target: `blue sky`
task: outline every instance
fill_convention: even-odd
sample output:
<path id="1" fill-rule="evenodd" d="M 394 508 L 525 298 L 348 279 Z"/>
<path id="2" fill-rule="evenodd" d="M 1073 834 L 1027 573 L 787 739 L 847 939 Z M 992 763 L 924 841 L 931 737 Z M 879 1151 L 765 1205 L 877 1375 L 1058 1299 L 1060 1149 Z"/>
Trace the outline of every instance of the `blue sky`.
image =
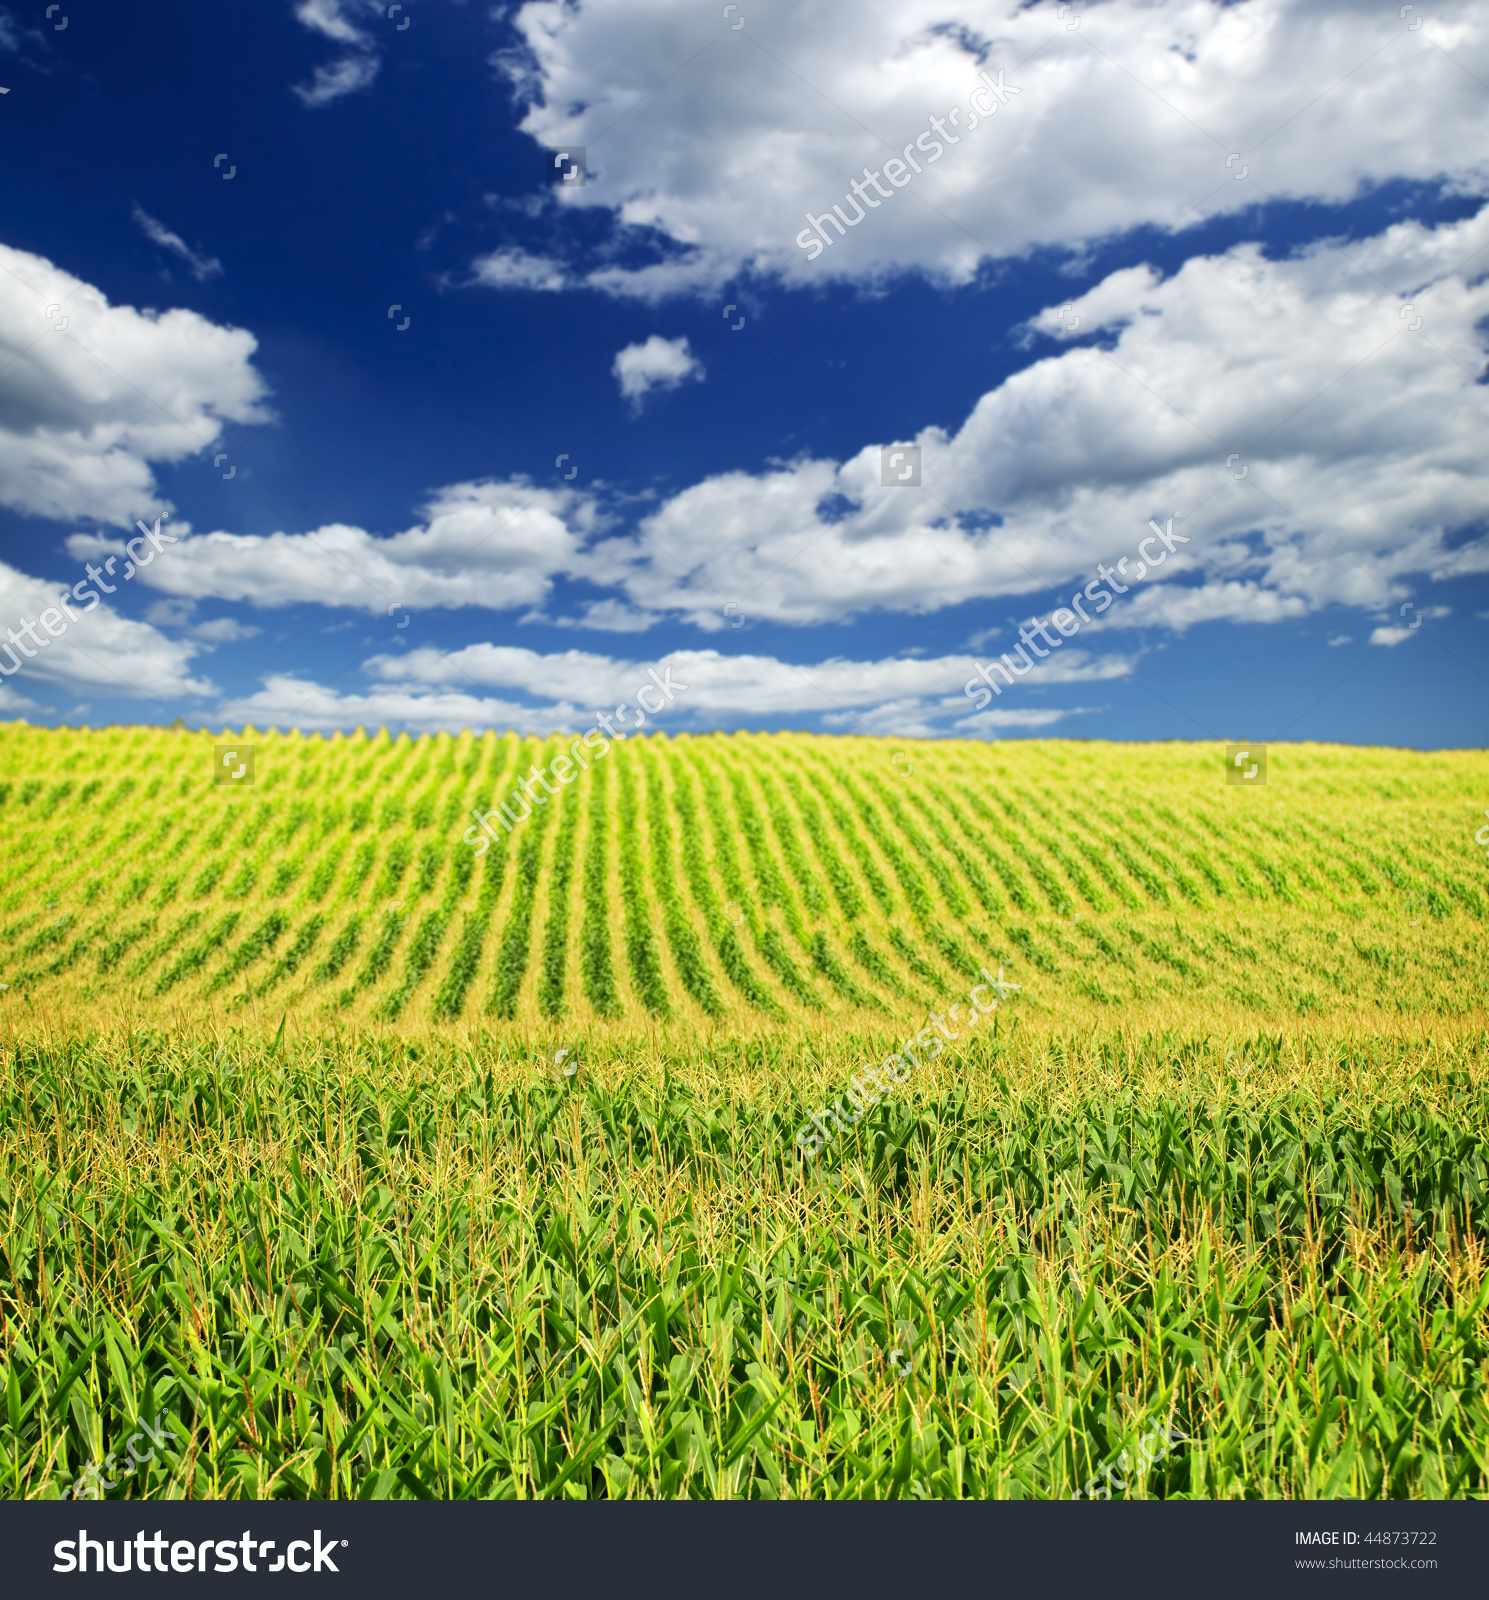
<path id="1" fill-rule="evenodd" d="M 1489 333 L 1489 31 L 1481 10 L 1262 1 L 1095 6 L 644 0 L 573 6 L 270 0 L 254 6 L 0 10 L 0 119 L 11 124 L 0 245 L 0 629 L 1 714 L 43 722 L 173 721 L 232 727 L 582 728 L 668 665 L 683 688 L 654 721 L 669 730 L 736 726 L 935 736 L 1326 740 L 1423 746 L 1484 745 L 1489 718 L 1489 387 L 1483 382 Z M 584 148 L 584 186 L 550 186 L 546 150 Z M 919 451 L 918 482 L 884 483 L 894 449 Z"/>

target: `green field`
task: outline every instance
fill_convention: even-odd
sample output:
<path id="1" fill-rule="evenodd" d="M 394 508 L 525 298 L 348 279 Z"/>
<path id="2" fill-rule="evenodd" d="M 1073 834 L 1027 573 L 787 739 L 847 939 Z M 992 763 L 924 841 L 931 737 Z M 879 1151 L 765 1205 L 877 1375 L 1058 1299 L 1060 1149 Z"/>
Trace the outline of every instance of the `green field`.
<path id="1" fill-rule="evenodd" d="M 1489 756 L 1273 745 L 1265 788 L 1228 786 L 1218 749 L 1189 745 L 913 743 L 784 735 L 627 740 L 478 854 L 461 834 L 565 742 L 515 738 L 354 739 L 0 728 L 0 1171 L 5 1493 L 56 1498 L 114 1453 L 109 1495 L 1438 1496 L 1489 1492 L 1484 852 L 1473 841 L 1489 799 Z M 799 1135 L 857 1082 L 859 1117 L 812 1156 Z M 214 744 L 254 745 L 253 786 L 214 785 Z M 166 1415 L 172 1438 L 126 1472 L 117 1459 L 141 1419 Z M 985 970 L 1019 986 L 971 1029 L 969 991 Z M 897 1054 L 916 1070 L 865 1095 L 863 1072 Z"/>
<path id="2" fill-rule="evenodd" d="M 628 740 L 592 762 L 493 844 L 471 822 L 568 742 L 497 736 L 400 740 L 221 735 L 256 751 L 252 787 L 215 787 L 212 737 L 151 729 L 54 732 L 14 725 L 0 733 L 0 908 L 8 1002 L 35 1016 L 269 1027 L 287 1013 L 314 1026 L 383 1021 L 407 1030 L 514 1022 L 635 1034 L 669 1022 L 729 1037 L 791 1023 L 834 1026 L 838 1017 L 904 1019 L 940 996 L 960 1000 L 984 964 L 1017 976 L 1032 1017 L 1204 1025 L 1220 1020 L 1478 1015 L 1489 882 L 1474 833 L 1489 797 L 1489 760 L 1476 753 L 1414 754 L 1314 746 L 1274 747 L 1265 788 L 1227 786 L 1218 750 L 1198 745 L 894 743 L 791 735 Z"/>

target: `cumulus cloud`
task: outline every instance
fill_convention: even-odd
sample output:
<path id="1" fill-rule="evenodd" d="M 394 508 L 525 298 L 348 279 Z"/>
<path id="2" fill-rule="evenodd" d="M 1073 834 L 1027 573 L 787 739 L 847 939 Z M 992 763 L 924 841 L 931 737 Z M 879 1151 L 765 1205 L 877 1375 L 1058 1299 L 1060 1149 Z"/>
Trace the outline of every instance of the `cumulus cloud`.
<path id="1" fill-rule="evenodd" d="M 1161 583 L 1131 593 L 1121 606 L 1115 606 L 1091 624 L 1092 631 L 1157 627 L 1178 633 L 1205 622 L 1274 623 L 1301 618 L 1309 613 L 1309 601 L 1301 595 L 1283 595 L 1256 582 L 1218 579 L 1199 584 Z"/>
<path id="2" fill-rule="evenodd" d="M 1268 259 L 1254 243 L 1189 260 L 1168 279 L 1150 268 L 1120 270 L 1071 302 L 1039 312 L 1024 331 L 1045 353 L 981 397 L 957 430 L 921 430 L 922 486 L 883 488 L 880 443 L 843 462 L 809 457 L 710 476 L 675 493 L 622 533 L 596 491 L 539 490 L 523 479 L 456 484 L 434 494 L 417 525 L 388 537 L 338 523 L 307 533 L 190 535 L 142 576 L 152 587 L 183 599 L 223 598 L 270 606 L 309 601 L 385 614 L 390 604 L 545 611 L 558 576 L 600 589 L 568 622 L 625 633 L 667 614 L 713 631 L 744 616 L 807 625 L 883 610 L 926 613 L 961 603 L 1057 593 L 1138 556 L 1154 522 L 1174 528 L 1173 554 L 1137 580 L 1090 627 L 1185 629 L 1215 620 L 1284 623 L 1338 604 L 1380 615 L 1409 600 L 1419 583 L 1489 570 L 1486 354 L 1489 283 L 1472 265 L 1489 247 L 1489 211 L 1435 228 L 1407 222 L 1342 249 L 1315 244 L 1287 259 Z M 630 350 L 666 353 L 616 370 L 634 388 L 687 371 L 687 342 L 652 339 Z M 0 449 L 37 451 L 36 436 L 0 426 Z M 70 546 L 80 556 L 105 547 L 101 535 L 75 535 Z M 211 336 L 246 340 L 192 319 Z"/>
<path id="3" fill-rule="evenodd" d="M 927 715 L 923 703 L 912 700 L 891 703 L 862 712 L 834 713 L 823 716 L 823 723 L 834 730 L 879 737 L 936 738 L 953 731 L 964 737 L 997 737 L 1000 730 L 1011 728 L 1028 729 L 1048 727 L 1071 717 L 1090 714 L 1092 707 L 991 710 L 956 719 L 949 730 L 946 720 Z"/>
<path id="4" fill-rule="evenodd" d="M 536 489 L 521 477 L 505 482 L 486 480 L 444 487 L 423 508 L 424 521 L 392 537 L 378 537 L 358 527 L 335 523 L 304 534 L 239 535 L 221 531 L 185 537 L 139 575 L 155 590 L 186 600 L 213 597 L 271 607 L 307 602 L 342 606 L 385 616 L 394 603 L 411 608 L 481 606 L 496 610 L 541 604 L 551 589 L 551 575 L 575 567 L 581 537 L 599 525 L 592 499 L 576 492 Z M 70 552 L 79 560 L 118 547 L 97 535 L 75 534 L 67 541 Z"/>
<path id="5" fill-rule="evenodd" d="M 641 611 L 621 600 L 607 599 L 586 602 L 578 619 L 557 618 L 552 619 L 558 626 L 578 626 L 599 631 L 620 633 L 648 631 L 657 622 L 655 615 Z"/>
<path id="6" fill-rule="evenodd" d="M 509 729 L 525 733 L 546 733 L 569 720 L 561 714 L 556 723 L 553 714 L 507 701 L 458 692 L 422 694 L 401 688 L 380 688 L 369 693 L 345 693 L 285 674 L 272 674 L 257 693 L 225 700 L 212 713 L 228 725 L 328 731 L 373 728 L 386 724 L 401 725 L 414 732 L 459 732 L 465 729 Z"/>
<path id="7" fill-rule="evenodd" d="M 639 411 L 647 395 L 656 390 L 669 391 L 688 381 L 703 381 L 703 364 L 692 354 L 687 336 L 667 340 L 653 334 L 645 342 L 629 345 L 617 353 L 612 368 L 623 396 Z"/>
<path id="8" fill-rule="evenodd" d="M 553 259 L 528 253 L 518 248 L 505 247 L 475 260 L 472 269 L 473 281 L 490 288 L 556 292 L 568 286 L 569 278 L 564 265 Z"/>
<path id="9" fill-rule="evenodd" d="M 550 727 L 588 725 L 594 713 L 625 700 L 634 708 L 637 689 L 647 686 L 651 667 L 679 689 L 668 717 L 707 724 L 795 714 L 819 714 L 826 725 L 869 731 L 908 733 L 919 727 L 932 736 L 959 729 L 1044 725 L 1070 713 L 1052 708 L 1018 709 L 990 716 L 976 714 L 963 688 L 977 665 L 970 656 L 862 661 L 835 658 L 805 666 L 766 655 L 728 655 L 712 650 L 675 650 L 650 663 L 577 650 L 544 654 L 521 648 L 481 643 L 450 652 L 429 648 L 373 657 L 363 665 L 367 677 L 437 695 L 490 688 L 548 701 Z M 1041 666 L 1040 685 L 1108 680 L 1130 675 L 1135 658 L 1073 649 Z"/>
<path id="10" fill-rule="evenodd" d="M 133 207 L 133 219 L 152 242 L 176 255 L 186 263 L 194 277 L 200 282 L 222 274 L 223 269 L 220 260 L 192 250 L 181 237 L 149 214 L 136 202 Z"/>
<path id="11" fill-rule="evenodd" d="M 170 639 L 153 626 L 122 617 L 105 602 L 84 611 L 85 602 L 69 599 L 77 620 L 69 621 L 57 605 L 65 585 L 37 580 L 0 561 L 0 669 L 10 686 L 29 684 L 111 697 L 168 699 L 217 693 L 212 682 L 191 675 L 190 664 L 199 647 L 190 642 Z M 24 622 L 38 623 L 42 610 L 54 610 L 52 626 L 66 629 L 54 638 L 42 625 L 25 632 Z M 18 634 L 22 643 L 9 640 L 10 633 Z M 33 636 L 46 644 L 33 645 L 28 642 Z M 12 664 L 20 658 L 19 672 Z"/>
<path id="12" fill-rule="evenodd" d="M 579 732 L 593 724 L 593 708 L 561 703 L 538 707 L 458 689 L 426 691 L 399 684 L 382 685 L 364 692 L 343 692 L 287 675 L 270 675 L 256 693 L 221 701 L 212 716 L 229 725 L 329 731 L 400 724 L 413 732 L 459 732 L 465 729 L 510 729 L 526 733 Z M 968 702 L 947 698 L 930 704 L 912 700 L 899 703 L 891 710 L 824 714 L 823 723 L 850 731 L 894 733 L 902 736 L 933 737 L 954 733 L 974 737 L 998 728 L 1047 726 L 1084 709 L 1024 711 L 959 718 L 956 714 Z M 728 719 L 738 723 L 769 714 L 744 705 Z M 661 724 L 679 728 L 688 718 L 675 706 L 676 716 L 664 717 Z M 598 707 L 614 717 L 613 700 Z M 633 702 L 627 718 L 636 717 Z"/>
<path id="13" fill-rule="evenodd" d="M 804 667 L 769 656 L 721 653 L 714 650 L 677 650 L 651 662 L 576 650 L 546 655 L 518 647 L 479 643 L 451 652 L 428 648 L 370 658 L 364 668 L 370 676 L 436 686 L 464 683 L 505 688 L 578 702 L 603 703 L 617 685 L 645 679 L 647 666 L 669 667 L 689 685 L 687 707 L 712 711 L 771 713 L 804 710 L 830 711 L 898 698 L 960 691 L 976 666 L 973 657 L 962 655 L 928 658 L 893 657 L 870 663 L 836 658 Z M 1063 661 L 1053 661 L 1045 682 L 1089 681 L 1127 675 L 1131 660 L 1070 650 Z"/>
<path id="14" fill-rule="evenodd" d="M 0 684 L 0 710 L 17 714 L 29 711 L 48 709 L 28 697 L 13 689 L 7 684 Z M 88 709 L 83 706 L 75 709 L 82 711 Z"/>
<path id="15" fill-rule="evenodd" d="M 1411 595 L 1410 574 L 1439 578 L 1489 570 L 1489 474 L 1481 446 L 1489 426 L 1484 320 L 1489 314 L 1489 282 L 1471 268 L 1489 244 L 1489 211 L 1435 229 L 1408 222 L 1342 250 L 1316 245 L 1287 260 L 1268 260 L 1256 244 L 1189 260 L 1172 278 L 1126 269 L 1033 325 L 1066 343 L 1105 329 L 1109 346 L 1056 349 L 982 396 L 958 431 L 922 430 L 922 488 L 882 488 L 879 444 L 842 463 L 812 458 L 709 477 L 666 500 L 631 533 L 602 540 L 586 554 L 586 575 L 623 591 L 634 609 L 678 614 L 709 630 L 740 614 L 805 625 L 880 609 L 928 612 L 966 600 L 1032 594 L 1095 576 L 1099 564 L 1133 559 L 1153 520 L 1175 519 L 1176 547 L 1163 568 L 1109 609 L 1103 626 L 1184 628 L 1208 620 L 1282 621 L 1335 603 L 1375 610 Z"/>
<path id="16" fill-rule="evenodd" d="M 0 246 L 0 449 L 0 503 L 23 513 L 67 520 L 85 517 L 128 528 L 138 516 L 152 519 L 170 508 L 157 494 L 150 462 L 174 463 L 214 446 L 226 421 L 265 422 L 264 383 L 250 362 L 257 342 L 248 332 L 215 324 L 191 310 L 158 311 L 111 305 L 102 292 L 35 254 Z"/>
<path id="17" fill-rule="evenodd" d="M 180 629 L 188 636 L 210 646 L 218 644 L 241 642 L 259 635 L 262 630 L 231 617 L 223 617 L 199 622 L 195 619 L 196 603 L 190 600 L 165 600 L 156 602 L 147 611 L 145 621 L 154 626 Z"/>
<path id="18" fill-rule="evenodd" d="M 542 145 L 585 144 L 599 181 L 566 193 L 564 204 L 609 209 L 626 233 L 663 244 L 651 265 L 609 265 L 584 279 L 595 287 L 648 299 L 713 291 L 745 269 L 805 285 L 833 278 L 870 283 L 904 270 L 966 283 L 985 261 L 1044 247 L 1071 249 L 1142 225 L 1175 230 L 1277 198 L 1339 203 L 1386 179 L 1440 180 L 1478 194 L 1489 184 L 1489 160 L 1481 134 L 1483 82 L 1489 78 L 1489 22 L 1471 0 L 1449 0 L 1412 32 L 1393 6 L 1366 13 L 1349 0 L 1256 0 L 1230 7 L 1199 0 L 1113 0 L 1062 19 L 1052 5 L 1007 7 L 982 0 L 755 0 L 741 30 L 686 0 L 530 0 L 513 17 L 524 46 L 497 59 L 527 109 L 521 127 Z M 865 217 L 815 251 L 797 241 L 807 220 L 838 204 Z M 982 72 L 1005 85 L 1001 101 L 987 86 Z"/>
<path id="19" fill-rule="evenodd" d="M 374 39 L 352 19 L 359 16 L 369 18 L 383 15 L 386 9 L 381 0 L 302 0 L 295 8 L 296 18 L 307 28 L 349 48 L 331 62 L 317 67 L 309 85 L 294 85 L 294 92 L 308 109 L 321 108 L 370 85 L 381 67 Z"/>
<path id="20" fill-rule="evenodd" d="M 1444 606 L 1430 606 L 1421 608 L 1417 616 L 1408 618 L 1407 614 L 1416 609 L 1409 603 L 1405 603 L 1398 609 L 1404 620 L 1400 625 L 1386 624 L 1375 627 L 1368 640 L 1374 646 L 1393 647 L 1413 637 L 1419 630 L 1423 619 L 1433 620 L 1450 614 L 1451 608 Z"/>

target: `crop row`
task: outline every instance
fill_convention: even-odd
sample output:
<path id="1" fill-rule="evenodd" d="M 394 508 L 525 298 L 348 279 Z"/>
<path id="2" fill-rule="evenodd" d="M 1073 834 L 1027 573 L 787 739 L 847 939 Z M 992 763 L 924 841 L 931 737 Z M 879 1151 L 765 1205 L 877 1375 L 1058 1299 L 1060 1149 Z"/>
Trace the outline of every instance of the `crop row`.
<path id="1" fill-rule="evenodd" d="M 179 994 L 236 1006 L 276 993 L 276 1002 L 368 1007 L 394 1021 L 423 993 L 436 1020 L 473 1015 L 724 1015 L 903 1007 L 907 998 L 962 993 L 987 961 L 1008 962 L 1061 991 L 1106 1004 L 1136 993 L 1220 991 L 1243 1004 L 1287 1002 L 1300 1011 L 1340 1003 L 1453 1008 L 1454 978 L 1473 969 L 1485 912 L 1477 855 L 1444 839 L 1453 801 L 1406 800 L 1385 830 L 1374 797 L 1324 820 L 1302 797 L 1207 791 L 1183 771 L 1137 798 L 1114 771 L 1075 784 L 1026 754 L 1013 775 L 1003 752 L 965 745 L 915 746 L 914 770 L 879 743 L 791 737 L 628 741 L 543 799 L 511 834 L 493 822 L 483 855 L 472 852 L 470 823 L 556 748 L 518 737 L 269 746 L 277 792 L 196 790 L 160 800 L 200 741 L 160 734 L 164 754 L 152 783 L 95 780 L 12 786 L 0 808 L 7 981 L 18 991 L 48 984 L 80 998 L 124 982 L 143 1000 Z M 109 823 L 95 831 L 91 812 L 102 795 Z"/>

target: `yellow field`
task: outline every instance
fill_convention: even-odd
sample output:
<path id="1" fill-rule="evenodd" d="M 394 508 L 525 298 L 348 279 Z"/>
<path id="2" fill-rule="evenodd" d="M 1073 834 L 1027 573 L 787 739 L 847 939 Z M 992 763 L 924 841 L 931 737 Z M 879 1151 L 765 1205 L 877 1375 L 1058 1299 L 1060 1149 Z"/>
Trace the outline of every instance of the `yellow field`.
<path id="1" fill-rule="evenodd" d="M 1273 745 L 1264 788 L 1227 784 L 1219 749 L 1189 744 L 901 742 L 788 734 L 631 739 L 607 749 L 517 737 L 331 738 L 140 729 L 46 730 L 15 723 L 0 730 L 4 1009 L 83 1027 L 123 1021 L 323 1025 L 331 1019 L 396 1023 L 401 1030 L 471 1026 L 643 1033 L 673 1022 L 705 1038 L 881 1020 L 891 1033 L 938 1000 L 962 1001 L 983 966 L 1020 984 L 1019 1016 L 1062 1026 L 1129 1020 L 1188 1028 L 1307 1018 L 1363 1027 L 1482 1013 L 1486 864 L 1474 837 L 1489 802 L 1489 755 Z M 568 748 L 575 751 L 516 828 L 471 821 Z M 254 749 L 250 782 L 213 782 L 222 745 Z"/>
<path id="2" fill-rule="evenodd" d="M 5 1330 L 0 1460 L 11 1497 L 87 1496 L 141 1416 L 167 1418 L 170 1442 L 106 1490 L 123 1497 L 1451 1497 L 1489 1494 L 1489 1079 L 1483 1018 L 1485 756 L 1274 745 L 1264 788 L 1227 784 L 1220 750 L 1192 745 L 898 743 L 785 735 L 633 740 L 556 770 L 551 794 L 487 846 L 472 819 L 561 747 L 537 740 L 208 736 L 162 730 L 46 731 L 13 725 L 1 732 L 0 1324 Z M 984 970 L 1020 986 L 973 1027 L 971 1007 Z M 891 1067 L 920 1029 L 918 1072 Z"/>

